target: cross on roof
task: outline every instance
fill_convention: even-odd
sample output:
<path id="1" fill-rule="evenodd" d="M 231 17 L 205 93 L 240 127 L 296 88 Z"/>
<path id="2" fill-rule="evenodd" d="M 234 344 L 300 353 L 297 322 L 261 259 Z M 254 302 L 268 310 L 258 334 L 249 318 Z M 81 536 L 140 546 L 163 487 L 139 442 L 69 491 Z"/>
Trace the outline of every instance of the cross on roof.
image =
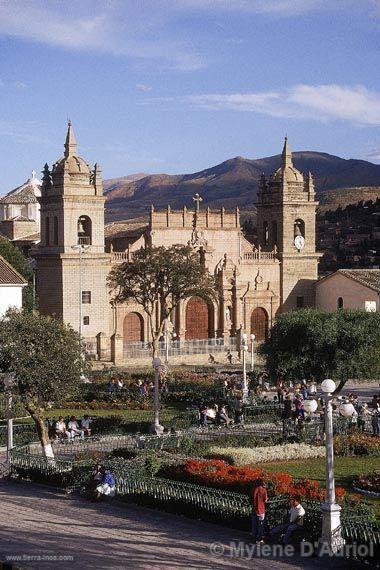
<path id="1" fill-rule="evenodd" d="M 201 196 L 200 196 L 197 192 L 193 198 L 192 198 L 193 200 L 196 204 L 196 211 L 198 212 L 200 208 L 200 204 L 203 200 Z"/>

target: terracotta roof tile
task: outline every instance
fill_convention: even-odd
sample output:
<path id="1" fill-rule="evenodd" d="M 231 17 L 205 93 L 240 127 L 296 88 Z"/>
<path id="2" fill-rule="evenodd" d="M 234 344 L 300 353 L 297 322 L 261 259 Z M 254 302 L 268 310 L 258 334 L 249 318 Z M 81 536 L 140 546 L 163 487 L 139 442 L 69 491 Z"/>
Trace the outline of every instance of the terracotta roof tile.
<path id="1" fill-rule="evenodd" d="M 349 277 L 362 284 L 380 293 L 380 269 L 339 269 L 338 272 Z"/>
<path id="2" fill-rule="evenodd" d="M 0 255 L 0 285 L 26 285 L 27 283 L 25 279 Z"/>

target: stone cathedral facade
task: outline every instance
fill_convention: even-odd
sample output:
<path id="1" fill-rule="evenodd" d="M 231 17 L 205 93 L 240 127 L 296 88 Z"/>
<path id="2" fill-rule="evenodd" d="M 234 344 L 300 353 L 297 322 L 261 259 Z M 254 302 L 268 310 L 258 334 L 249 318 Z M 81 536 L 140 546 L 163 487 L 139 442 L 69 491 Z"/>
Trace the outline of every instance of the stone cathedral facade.
<path id="1" fill-rule="evenodd" d="M 88 349 L 100 359 L 122 363 L 128 360 L 130 346 L 150 342 L 147 320 L 142 307 L 131 302 L 115 306 L 107 288 L 107 276 L 114 264 L 133 260 L 133 254 L 146 245 L 167 246 L 175 243 L 191 245 L 199 254 L 209 271 L 217 277 L 218 299 L 212 303 L 196 296 L 184 301 L 173 316 L 172 328 L 178 342 L 211 339 L 219 339 L 225 346 L 240 332 L 254 333 L 259 341 L 265 339 L 277 313 L 315 305 L 315 288 L 319 255 L 315 250 L 315 215 L 317 206 L 311 173 L 305 177 L 294 167 L 288 143 L 285 138 L 281 166 L 268 180 L 261 178 L 257 206 L 258 243 L 254 246 L 244 238 L 240 224 L 239 211 L 214 210 L 201 206 L 201 196 L 194 196 L 194 209 L 170 210 L 156 211 L 152 205 L 148 224 L 122 247 L 104 241 L 104 201 L 100 168 L 96 163 L 92 170 L 78 154 L 73 129 L 69 122 L 63 157 L 50 168 L 45 164 L 41 193 L 41 241 L 34 254 L 37 261 L 36 287 L 41 312 L 61 318 L 81 332 Z M 77 245 L 83 246 L 81 254 Z"/>

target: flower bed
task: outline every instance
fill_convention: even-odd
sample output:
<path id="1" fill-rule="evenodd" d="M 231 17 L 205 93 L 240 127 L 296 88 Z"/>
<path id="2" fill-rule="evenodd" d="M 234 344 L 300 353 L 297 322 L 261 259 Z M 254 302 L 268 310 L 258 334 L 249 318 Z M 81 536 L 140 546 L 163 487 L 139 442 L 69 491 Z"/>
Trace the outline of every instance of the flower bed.
<path id="1" fill-rule="evenodd" d="M 294 443 L 292 444 L 287 444 L 253 448 L 239 447 L 212 447 L 208 456 L 222 459 L 234 465 L 240 466 L 264 462 L 299 459 L 304 459 L 320 457 L 325 457 L 325 446 L 313 446 L 302 443 Z"/>
<path id="2" fill-rule="evenodd" d="M 335 454 L 342 456 L 350 455 L 361 456 L 365 455 L 370 456 L 380 456 L 380 442 L 379 438 L 369 436 L 361 433 L 350 435 L 339 435 L 334 437 L 334 446 Z"/>
<path id="3" fill-rule="evenodd" d="M 158 476 L 170 479 L 247 494 L 251 493 L 256 481 L 259 477 L 264 478 L 271 496 L 285 495 L 287 496 L 298 495 L 303 499 L 324 500 L 325 490 L 321 488 L 318 482 L 308 479 L 295 480 L 292 476 L 286 473 L 274 473 L 266 471 L 259 467 L 252 467 L 248 466 L 242 467 L 232 466 L 221 460 L 201 460 L 189 459 L 184 464 L 173 466 L 166 466 L 159 470 Z M 336 487 L 337 500 L 343 500 L 345 493 L 345 489 Z"/>
<path id="4" fill-rule="evenodd" d="M 357 478 L 354 482 L 353 486 L 354 490 L 375 496 L 380 497 L 380 470 L 375 470 L 372 474 L 368 475 L 362 475 Z"/>

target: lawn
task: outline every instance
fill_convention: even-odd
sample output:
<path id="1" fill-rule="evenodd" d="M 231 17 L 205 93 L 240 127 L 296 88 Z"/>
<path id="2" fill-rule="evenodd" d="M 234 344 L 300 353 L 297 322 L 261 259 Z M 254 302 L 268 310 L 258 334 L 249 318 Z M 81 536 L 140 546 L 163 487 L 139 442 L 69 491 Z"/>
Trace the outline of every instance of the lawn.
<path id="1" fill-rule="evenodd" d="M 364 456 L 349 457 L 343 456 L 337 456 L 334 463 L 335 477 L 336 485 L 343 487 L 352 493 L 351 484 L 354 478 L 358 475 L 370 473 L 379 468 L 380 461 L 378 457 Z M 285 461 L 261 464 L 269 471 L 278 472 L 286 472 L 295 477 L 304 477 L 314 479 L 325 485 L 325 463 L 323 459 L 318 458 L 304 461 Z M 375 498 L 362 495 L 363 499 L 373 504 L 375 508 L 377 517 L 380 518 L 380 499 Z"/>

